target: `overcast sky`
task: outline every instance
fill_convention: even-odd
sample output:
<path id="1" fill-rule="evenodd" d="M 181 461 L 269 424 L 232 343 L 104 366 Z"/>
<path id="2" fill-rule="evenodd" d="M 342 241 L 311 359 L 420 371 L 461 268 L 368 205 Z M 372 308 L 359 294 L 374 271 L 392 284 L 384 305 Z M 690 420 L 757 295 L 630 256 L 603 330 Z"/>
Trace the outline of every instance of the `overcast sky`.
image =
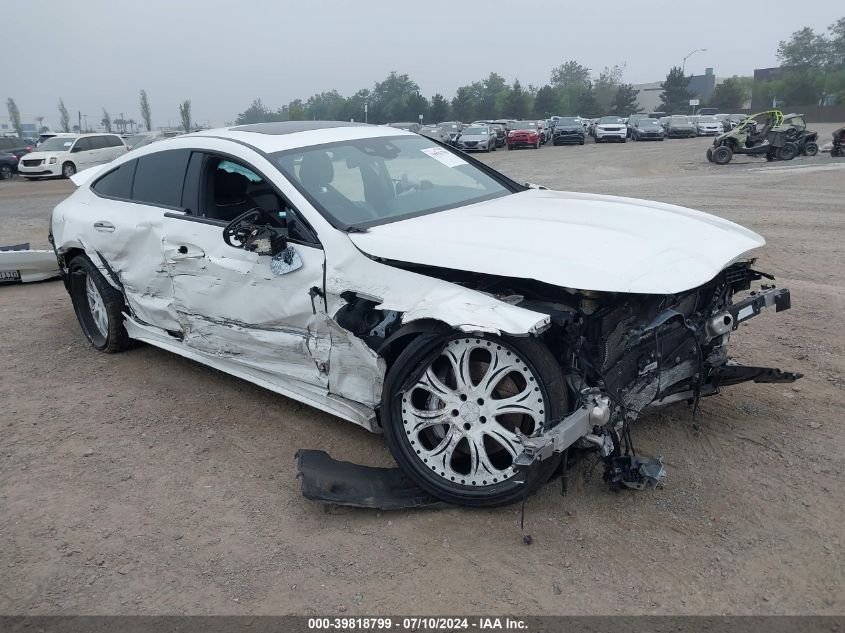
<path id="1" fill-rule="evenodd" d="M 687 60 L 687 72 L 699 73 L 712 66 L 717 76 L 752 73 L 754 68 L 775 66 L 777 43 L 805 25 L 821 31 L 845 13 L 844 0 L 709 0 L 703 3 L 680 0 L 573 2 L 562 0 L 360 0 L 351 3 L 340 0 L 145 0 L 130 3 L 111 0 L 81 0 L 69 3 L 46 0 L 15 0 L 0 7 L 4 43 L 0 73 L 0 122 L 8 122 L 5 100 L 14 96 L 26 123 L 41 114 L 52 127 L 58 125 L 57 102 L 62 97 L 75 121 L 77 110 L 99 121 L 103 106 L 113 115 L 139 120 L 138 91 L 145 87 L 150 97 L 154 126 L 178 125 L 178 102 L 190 97 L 195 121 L 220 125 L 233 120 L 257 96 L 273 109 L 295 98 L 336 88 L 344 97 L 385 77 L 392 69 L 411 75 L 427 98 L 439 91 L 451 99 L 457 86 L 485 77 L 490 71 L 539 86 L 548 82 L 551 68 L 573 58 L 597 72 L 607 65 L 625 64 L 625 81 L 632 83 L 658 81 L 693 48 L 708 48 Z"/>

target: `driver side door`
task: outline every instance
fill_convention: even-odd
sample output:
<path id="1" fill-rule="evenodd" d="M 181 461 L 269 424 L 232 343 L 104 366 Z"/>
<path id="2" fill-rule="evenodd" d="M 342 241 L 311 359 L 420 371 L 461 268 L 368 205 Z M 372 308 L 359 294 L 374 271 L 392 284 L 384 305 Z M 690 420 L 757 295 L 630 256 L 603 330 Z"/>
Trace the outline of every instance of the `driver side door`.
<path id="1" fill-rule="evenodd" d="M 162 241 L 164 260 L 172 280 L 174 305 L 185 345 L 204 355 L 225 359 L 245 373 L 291 389 L 308 392 L 306 385 L 327 388 L 330 339 L 322 300 L 324 252 L 315 236 L 310 241 L 297 234 L 290 237 L 290 244 L 301 258 L 301 268 L 281 273 L 271 267 L 272 257 L 227 245 L 224 241 L 223 230 L 231 220 L 251 208 L 259 207 L 278 220 L 277 230 L 286 232 L 295 211 L 259 172 L 245 162 L 210 152 L 194 151 L 189 162 L 183 199 L 189 200 L 186 212 L 167 214 L 176 221 L 169 222 Z"/>

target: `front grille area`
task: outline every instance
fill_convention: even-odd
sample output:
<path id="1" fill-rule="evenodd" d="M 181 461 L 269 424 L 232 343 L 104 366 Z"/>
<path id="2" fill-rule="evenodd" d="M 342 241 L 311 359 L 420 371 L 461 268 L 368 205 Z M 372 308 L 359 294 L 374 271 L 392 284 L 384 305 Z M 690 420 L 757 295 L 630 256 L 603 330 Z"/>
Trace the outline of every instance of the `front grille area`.
<path id="1" fill-rule="evenodd" d="M 22 164 L 27 167 L 35 167 L 39 166 L 43 164 L 43 159 L 23 159 Z"/>

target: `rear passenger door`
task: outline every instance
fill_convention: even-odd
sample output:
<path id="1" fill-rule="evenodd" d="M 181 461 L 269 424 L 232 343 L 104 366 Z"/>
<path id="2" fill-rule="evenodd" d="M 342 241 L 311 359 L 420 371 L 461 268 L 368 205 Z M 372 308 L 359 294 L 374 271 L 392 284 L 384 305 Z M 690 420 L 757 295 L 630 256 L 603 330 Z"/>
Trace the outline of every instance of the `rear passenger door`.
<path id="1" fill-rule="evenodd" d="M 91 137 L 83 137 L 77 139 L 70 151 L 72 161 L 75 165 L 77 171 L 81 171 L 93 165 L 95 160 L 95 152 L 91 141 Z"/>
<path id="2" fill-rule="evenodd" d="M 92 205 L 91 228 L 86 234 L 90 242 L 85 248 L 95 251 L 120 283 L 132 313 L 140 322 L 175 333 L 181 333 L 181 326 L 174 309 L 172 284 L 163 258 L 162 241 L 168 224 L 179 221 L 167 217 L 168 213 L 182 211 L 182 190 L 191 150 L 175 149 L 148 154 L 122 164 L 96 180 L 91 187 L 92 192 L 104 200 Z"/>

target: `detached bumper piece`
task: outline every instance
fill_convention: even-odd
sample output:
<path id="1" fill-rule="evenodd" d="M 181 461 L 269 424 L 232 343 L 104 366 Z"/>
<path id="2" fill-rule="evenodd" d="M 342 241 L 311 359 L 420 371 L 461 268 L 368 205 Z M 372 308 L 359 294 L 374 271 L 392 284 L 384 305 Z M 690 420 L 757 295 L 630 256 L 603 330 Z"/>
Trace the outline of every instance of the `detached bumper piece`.
<path id="1" fill-rule="evenodd" d="M 296 453 L 298 476 L 301 480 L 302 494 L 306 499 L 337 505 L 384 510 L 397 510 L 446 505 L 421 489 L 397 468 L 379 468 L 338 461 L 329 456 L 325 451 L 302 449 Z"/>

